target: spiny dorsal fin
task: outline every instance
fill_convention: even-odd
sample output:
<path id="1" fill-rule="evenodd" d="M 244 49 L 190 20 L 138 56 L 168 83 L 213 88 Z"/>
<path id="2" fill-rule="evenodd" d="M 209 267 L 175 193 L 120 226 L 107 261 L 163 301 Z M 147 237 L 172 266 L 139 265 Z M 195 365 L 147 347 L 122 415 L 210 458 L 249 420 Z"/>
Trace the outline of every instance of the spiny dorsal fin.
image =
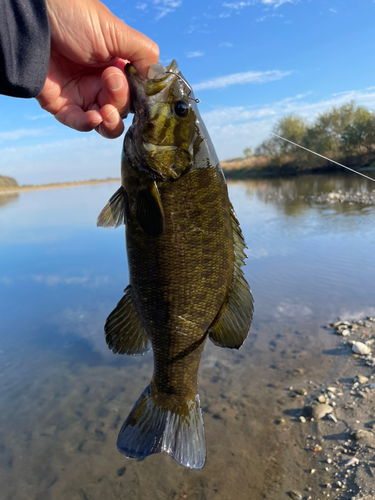
<path id="1" fill-rule="evenodd" d="M 241 268 L 244 264 L 244 260 L 246 257 L 244 250 L 246 246 L 241 230 L 232 205 L 230 204 L 232 223 L 234 247 L 234 265 L 233 280 L 228 292 L 227 296 L 215 320 L 209 330 L 209 337 L 214 344 L 221 347 L 238 348 L 242 345 L 246 338 L 250 327 L 253 315 L 253 298 L 248 284 L 245 279 Z"/>
<path id="2" fill-rule="evenodd" d="M 131 295 L 131 286 L 129 285 L 125 290 L 125 294 L 119 302 L 116 307 L 108 317 L 104 328 L 105 332 L 106 340 L 108 347 L 116 354 L 142 355 L 148 352 L 151 348 L 151 344 L 134 308 Z"/>
<path id="3" fill-rule="evenodd" d="M 123 187 L 121 186 L 114 194 L 110 199 L 99 215 L 97 219 L 97 226 L 107 228 L 112 227 L 116 228 L 125 223 L 125 215 L 126 193 Z"/>
<path id="4" fill-rule="evenodd" d="M 163 233 L 164 227 L 164 216 L 162 204 L 156 182 L 152 182 L 143 187 L 138 190 L 136 202 L 136 215 L 138 222 L 144 231 L 149 235 L 153 237 L 159 236 Z"/>

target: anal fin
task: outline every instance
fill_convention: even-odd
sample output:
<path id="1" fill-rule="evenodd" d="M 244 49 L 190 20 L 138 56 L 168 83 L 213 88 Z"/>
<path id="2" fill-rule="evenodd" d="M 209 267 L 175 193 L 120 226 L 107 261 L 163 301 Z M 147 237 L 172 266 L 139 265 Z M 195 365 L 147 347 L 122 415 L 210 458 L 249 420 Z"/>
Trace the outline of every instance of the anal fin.
<path id="1" fill-rule="evenodd" d="M 115 192 L 106 205 L 100 213 L 97 219 L 97 226 L 107 228 L 112 227 L 116 228 L 125 223 L 125 219 L 126 199 L 127 194 L 121 185 L 120 188 Z"/>
<path id="2" fill-rule="evenodd" d="M 148 352 L 151 348 L 151 343 L 139 319 L 133 304 L 131 294 L 131 286 L 129 285 L 125 290 L 125 294 L 119 302 L 116 307 L 107 318 L 104 329 L 108 348 L 116 354 L 142 355 Z"/>
<path id="3" fill-rule="evenodd" d="M 235 348 L 239 349 L 247 337 L 252 321 L 254 308 L 252 295 L 248 284 L 244 277 L 242 269 L 246 255 L 244 251 L 246 244 L 232 205 L 230 204 L 232 223 L 234 250 L 234 269 L 232 282 L 222 306 L 212 325 L 209 327 L 209 337 L 214 344 L 222 347 Z"/>

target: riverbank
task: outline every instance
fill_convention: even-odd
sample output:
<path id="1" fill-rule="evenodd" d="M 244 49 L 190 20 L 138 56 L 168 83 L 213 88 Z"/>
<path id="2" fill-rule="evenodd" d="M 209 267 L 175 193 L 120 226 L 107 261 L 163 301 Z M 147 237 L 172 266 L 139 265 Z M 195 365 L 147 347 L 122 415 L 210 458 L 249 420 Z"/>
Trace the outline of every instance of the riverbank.
<path id="1" fill-rule="evenodd" d="M 5 187 L 0 185 L 0 195 L 5 194 L 11 194 L 30 191 L 58 189 L 63 188 L 76 187 L 88 185 L 93 185 L 106 183 L 115 181 L 120 182 L 120 179 L 112 178 L 100 180 L 77 181 L 73 182 L 54 183 L 37 185 L 33 185 L 11 186 Z"/>
<path id="2" fill-rule="evenodd" d="M 277 177 L 290 176 L 308 173 L 325 173 L 339 171 L 343 169 L 331 162 L 315 156 L 310 153 L 300 152 L 302 153 L 295 156 L 255 156 L 248 158 L 231 161 L 222 161 L 221 165 L 227 179 L 242 180 L 257 177 Z M 355 155 L 347 156 L 326 154 L 327 156 L 340 163 L 348 167 L 358 171 L 374 168 L 375 164 L 375 153 L 363 153 Z"/>

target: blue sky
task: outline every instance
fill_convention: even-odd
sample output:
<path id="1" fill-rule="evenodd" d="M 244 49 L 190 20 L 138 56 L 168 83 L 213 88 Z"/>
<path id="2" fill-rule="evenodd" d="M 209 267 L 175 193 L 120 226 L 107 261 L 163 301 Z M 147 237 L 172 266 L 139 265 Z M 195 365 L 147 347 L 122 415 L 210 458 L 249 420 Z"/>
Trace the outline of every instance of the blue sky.
<path id="1" fill-rule="evenodd" d="M 292 112 L 297 113 L 312 121 L 320 112 L 353 99 L 359 104 L 375 109 L 375 72 L 374 65 L 375 43 L 375 2 L 371 0 L 260 0 L 243 1 L 149 0 L 136 2 L 113 0 L 104 2 L 115 14 L 132 27 L 143 32 L 159 44 L 161 62 L 166 65 L 175 57 L 181 70 L 201 100 L 200 109 L 221 160 L 240 155 L 245 147 L 254 147 L 267 137 L 273 126 L 281 116 Z M 39 107 L 36 101 L 16 99 L 0 96 L 0 174 L 15 177 L 20 184 L 27 184 L 112 177 L 119 176 L 122 139 L 106 140 L 94 133 L 82 134 L 64 127 Z M 131 117 L 124 124 L 130 125 Z"/>

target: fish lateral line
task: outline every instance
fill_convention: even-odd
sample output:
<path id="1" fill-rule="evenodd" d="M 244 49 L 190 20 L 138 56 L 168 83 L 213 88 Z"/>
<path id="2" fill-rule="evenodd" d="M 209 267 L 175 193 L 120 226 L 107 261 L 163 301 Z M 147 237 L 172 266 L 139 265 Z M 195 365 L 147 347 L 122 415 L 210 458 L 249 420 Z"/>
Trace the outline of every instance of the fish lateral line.
<path id="1" fill-rule="evenodd" d="M 309 152 L 315 155 L 331 162 L 356 174 L 361 176 L 371 181 L 375 182 L 375 179 L 355 170 L 340 163 L 325 156 L 311 150 L 305 147 L 285 138 L 277 134 L 271 132 L 271 136 L 272 135 L 289 143 L 293 145 Z"/>

